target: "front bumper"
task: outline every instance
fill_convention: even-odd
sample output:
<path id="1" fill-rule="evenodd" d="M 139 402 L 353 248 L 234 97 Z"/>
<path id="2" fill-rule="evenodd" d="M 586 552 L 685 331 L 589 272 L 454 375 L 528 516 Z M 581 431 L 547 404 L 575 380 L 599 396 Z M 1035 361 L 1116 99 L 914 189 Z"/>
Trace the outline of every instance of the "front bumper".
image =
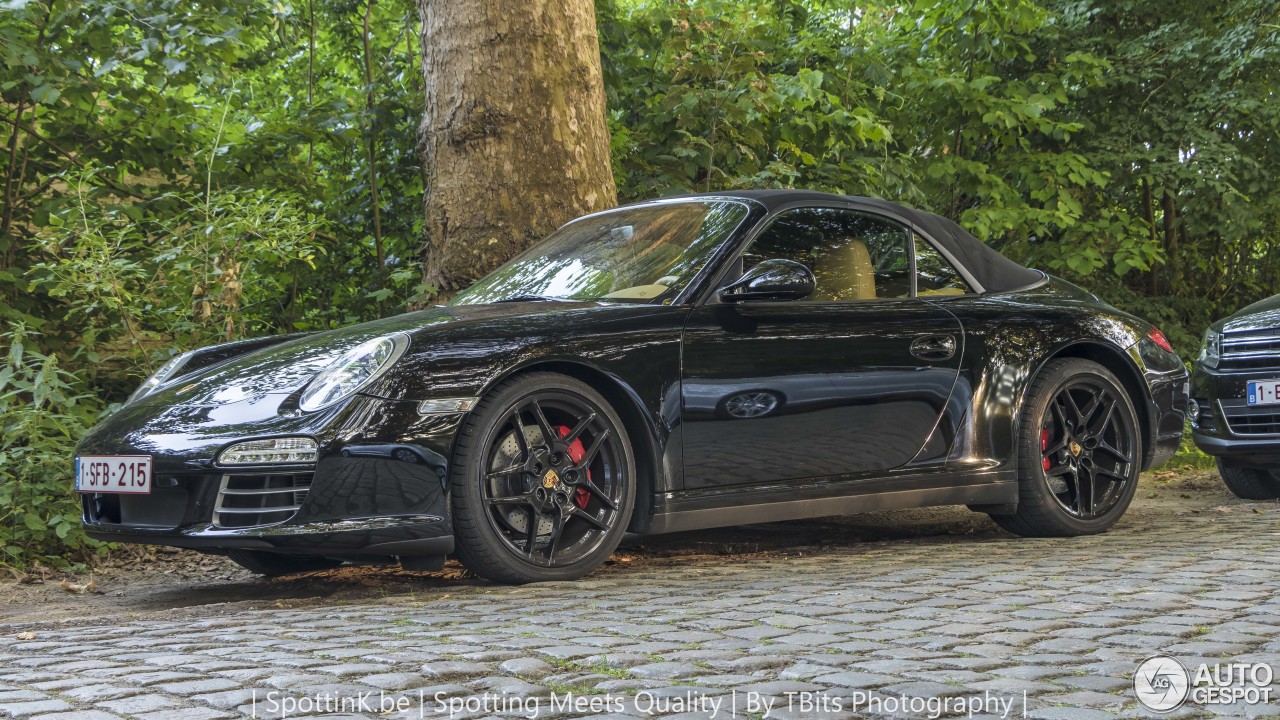
<path id="1" fill-rule="evenodd" d="M 1147 437 L 1142 468 L 1147 469 L 1161 465 L 1169 460 L 1179 449 L 1184 435 L 1188 404 L 1188 374 L 1185 366 L 1176 354 L 1162 350 L 1148 338 L 1144 338 L 1129 349 L 1130 357 L 1140 372 L 1149 392 L 1150 401 L 1145 409 Z M 1137 412 L 1144 412 L 1144 408 L 1138 407 Z"/>
<path id="2" fill-rule="evenodd" d="M 425 557 L 451 554 L 454 549 L 454 539 L 444 519 L 431 516 L 375 518 L 303 526 L 277 525 L 274 533 L 255 531 L 227 531 L 211 526 L 195 526 L 168 531 L 144 529 L 122 525 L 86 524 L 86 532 L 91 538 L 107 542 L 160 545 L 216 552 L 232 549 L 262 550 L 284 554 L 330 557 L 341 559 L 396 557 Z"/>
<path id="3" fill-rule="evenodd" d="M 1153 442 L 1148 461 L 1143 469 L 1159 466 L 1168 461 L 1177 451 L 1181 445 L 1185 429 L 1187 401 L 1187 376 L 1185 372 L 1155 377 L 1147 376 L 1152 395 L 1152 407 L 1150 411 Z"/>
<path id="4" fill-rule="evenodd" d="M 1197 364 L 1191 380 L 1191 396 L 1199 407 L 1199 413 L 1192 420 L 1194 441 L 1201 450 L 1209 455 L 1232 458 L 1244 463 L 1263 465 L 1280 465 L 1280 406 L 1261 406 L 1249 407 L 1246 402 L 1246 388 L 1249 381 L 1275 379 L 1280 373 L 1275 369 L 1249 372 L 1218 372 Z"/>
<path id="5" fill-rule="evenodd" d="M 152 493 L 145 495 L 82 494 L 83 526 L 90 537 L 103 541 L 174 546 L 213 552 L 247 549 L 347 559 L 440 556 L 452 552 L 454 544 L 448 498 L 449 459 L 462 413 L 421 416 L 413 403 L 358 396 L 340 408 L 311 418 L 263 412 L 246 422 L 177 428 L 157 423 L 210 414 L 163 407 L 143 417 L 131 412 L 114 424 L 111 419 L 85 437 L 76 454 L 126 455 L 147 454 L 153 457 Z M 303 435 L 317 439 L 320 454 L 314 464 L 220 467 L 214 464 L 220 450 L 233 442 L 283 435 Z"/>

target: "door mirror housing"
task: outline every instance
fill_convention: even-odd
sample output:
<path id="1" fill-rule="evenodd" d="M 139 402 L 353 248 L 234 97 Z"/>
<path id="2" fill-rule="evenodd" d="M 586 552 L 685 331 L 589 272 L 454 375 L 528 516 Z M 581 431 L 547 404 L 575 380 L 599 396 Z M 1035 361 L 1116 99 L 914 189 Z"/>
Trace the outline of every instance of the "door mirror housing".
<path id="1" fill-rule="evenodd" d="M 722 302 L 737 303 L 748 301 L 791 301 L 803 299 L 814 292 L 816 285 L 816 279 L 812 271 L 802 263 L 785 259 L 769 259 L 761 262 L 746 271 L 740 279 L 722 288 L 717 296 Z"/>

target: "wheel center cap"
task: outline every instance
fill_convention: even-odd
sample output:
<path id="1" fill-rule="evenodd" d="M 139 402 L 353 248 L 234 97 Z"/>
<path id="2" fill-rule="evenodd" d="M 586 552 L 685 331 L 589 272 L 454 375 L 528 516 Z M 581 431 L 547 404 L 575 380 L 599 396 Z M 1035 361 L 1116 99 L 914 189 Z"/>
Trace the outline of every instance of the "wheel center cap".
<path id="1" fill-rule="evenodd" d="M 548 469 L 542 479 L 542 486 L 546 489 L 552 489 L 562 482 L 560 476 L 556 473 L 554 469 Z"/>
<path id="2" fill-rule="evenodd" d="M 1073 439 L 1069 444 L 1068 448 L 1072 455 L 1076 457 L 1079 457 L 1084 447 L 1078 442 Z"/>

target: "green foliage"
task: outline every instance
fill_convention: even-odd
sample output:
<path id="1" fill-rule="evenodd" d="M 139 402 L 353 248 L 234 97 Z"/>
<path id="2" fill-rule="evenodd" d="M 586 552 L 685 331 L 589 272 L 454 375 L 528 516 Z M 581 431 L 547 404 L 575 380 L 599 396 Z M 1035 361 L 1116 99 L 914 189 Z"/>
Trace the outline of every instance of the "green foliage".
<path id="1" fill-rule="evenodd" d="M 298 7 L 238 0 L 215 0 L 197 5 L 173 0 L 33 0 L 0 4 L 0 144 L 0 175 L 0 269 L 11 277 L 0 276 L 0 312 L 36 325 L 53 318 L 43 294 L 23 292 L 22 274 L 40 256 L 35 239 L 90 206 L 140 224 L 144 235 L 171 233 L 182 218 L 217 194 L 284 193 L 292 207 L 308 211 L 307 227 L 324 230 L 329 249 L 301 271 L 296 308 L 255 331 L 343 324 L 384 314 L 411 299 L 413 284 L 390 282 L 391 273 L 412 263 L 419 243 L 421 180 L 414 151 L 416 126 L 422 104 L 420 61 L 412 2 L 405 0 L 368 4 L 344 0 L 310 0 Z M 254 281 L 293 288 L 296 271 L 288 260 L 272 268 L 258 266 Z M 375 229 L 370 200 L 370 144 L 373 148 L 383 222 Z M 80 331 L 73 325 L 41 329 L 50 337 Z M 364 28 L 366 9 L 370 10 L 367 57 Z"/>
<path id="2" fill-rule="evenodd" d="M 59 315 L 77 318 L 76 348 L 93 353 L 92 363 L 116 376 L 127 375 L 132 386 L 154 370 L 175 347 L 194 347 L 269 333 L 296 323 L 301 276 L 314 271 L 329 249 L 320 236 L 321 219 L 309 211 L 305 202 L 285 190 L 216 191 L 208 197 L 175 195 L 165 198 L 181 208 L 161 217 L 124 212 L 117 206 L 85 203 L 64 216 L 54 214 L 36 240 L 44 256 L 27 274 L 30 289 L 43 293 Z"/>
<path id="3" fill-rule="evenodd" d="M 601 5 L 602 46 L 615 142 L 615 176 L 624 197 L 639 198 L 681 190 L 800 186 L 837 191 L 852 178 L 867 177 L 865 188 L 879 175 L 881 162 L 872 146 L 891 140 L 890 130 L 874 108 L 876 97 L 868 83 L 841 71 L 842 32 L 799 4 L 761 5 L 721 0 L 692 3 L 641 3 L 626 9 L 607 3 Z"/>
<path id="4" fill-rule="evenodd" d="M 35 559 L 59 567 L 68 567 L 67 553 L 86 558 L 103 546 L 85 536 L 80 524 L 79 500 L 70 492 L 73 447 L 102 406 L 93 396 L 77 390 L 78 380 L 60 367 L 56 356 L 40 353 L 35 347 L 35 340 L 22 325 L 15 325 L 0 337 L 7 350 L 0 366 L 0 545 L 5 549 L 0 564 L 20 566 Z"/>
<path id="5" fill-rule="evenodd" d="M 396 312 L 420 291 L 421 178 L 415 152 L 415 133 L 423 102 L 416 15 L 412 0 L 307 0 L 298 5 L 237 0 L 17 0 L 0 3 L 0 319 L 39 331 L 24 343 L 52 363 L 40 386 L 93 415 L 107 402 L 120 401 L 171 352 L 227 339 L 348 324 Z M 10 395 L 5 413 L 30 431 L 19 442 L 26 465 L 2 466 L 22 479 L 5 482 L 6 491 L 31 487 L 32 498 L 68 498 L 71 448 L 84 428 L 62 420 L 79 416 L 47 398 L 42 421 L 32 391 Z M 52 552 L 45 536 L 8 535 L 4 543 L 28 559 Z M 381 186 L 375 224 L 370 182 Z M 67 547 L 83 548 L 74 532 Z M 32 507 L 23 495 L 14 507 Z"/>

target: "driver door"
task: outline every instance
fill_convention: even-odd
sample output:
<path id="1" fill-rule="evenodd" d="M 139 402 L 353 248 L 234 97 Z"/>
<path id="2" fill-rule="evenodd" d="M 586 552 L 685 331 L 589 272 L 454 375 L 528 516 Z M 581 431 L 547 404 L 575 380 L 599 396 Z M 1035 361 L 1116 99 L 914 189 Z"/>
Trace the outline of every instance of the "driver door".
<path id="1" fill-rule="evenodd" d="M 958 375 L 963 334 L 958 320 L 943 308 L 915 297 L 912 231 L 886 218 L 848 208 L 806 207 L 781 211 L 743 253 L 738 273 L 765 259 L 782 258 L 804 263 L 815 274 L 816 290 L 807 298 L 795 301 L 710 302 L 691 312 L 683 338 L 682 421 L 686 489 L 862 475 L 906 465 L 920 453 L 944 411 Z"/>

